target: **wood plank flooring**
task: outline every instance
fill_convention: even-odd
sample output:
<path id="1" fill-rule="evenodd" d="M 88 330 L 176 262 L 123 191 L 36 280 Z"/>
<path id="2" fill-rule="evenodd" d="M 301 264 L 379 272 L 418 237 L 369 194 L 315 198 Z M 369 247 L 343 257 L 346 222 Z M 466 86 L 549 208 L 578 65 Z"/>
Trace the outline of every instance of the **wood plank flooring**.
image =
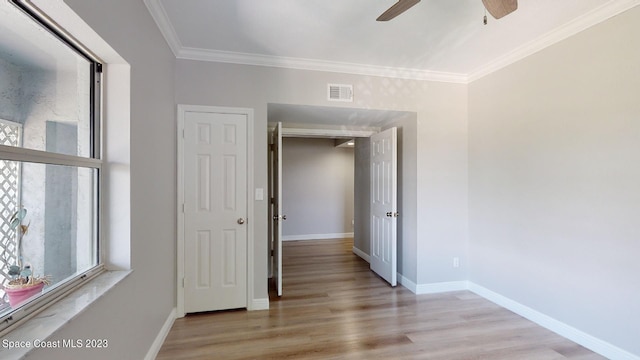
<path id="1" fill-rule="evenodd" d="M 430 295 L 415 295 L 401 285 L 393 289 L 370 271 L 367 263 L 351 252 L 352 242 L 348 240 L 321 240 L 315 241 L 284 242 L 284 293 L 281 299 L 271 293 L 270 310 L 249 312 L 242 310 L 196 314 L 176 320 L 159 354 L 156 359 L 347 359 L 527 359 L 604 359 L 598 355 L 478 296 L 467 291 Z"/>

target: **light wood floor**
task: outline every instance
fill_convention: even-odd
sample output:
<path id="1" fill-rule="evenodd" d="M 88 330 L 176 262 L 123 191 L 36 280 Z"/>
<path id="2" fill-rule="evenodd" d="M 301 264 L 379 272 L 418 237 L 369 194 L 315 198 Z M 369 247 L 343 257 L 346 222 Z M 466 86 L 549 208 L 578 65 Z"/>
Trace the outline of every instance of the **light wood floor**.
<path id="1" fill-rule="evenodd" d="M 416 295 L 401 286 L 392 288 L 369 271 L 368 264 L 351 252 L 352 243 L 348 240 L 323 240 L 315 241 L 286 242 L 284 249 L 284 296 L 279 299 L 271 294 L 270 310 L 249 312 L 242 310 L 190 315 L 175 322 L 157 358 L 162 359 L 422 359 L 604 359 L 598 355 L 472 293 L 466 291 L 431 295 Z"/>

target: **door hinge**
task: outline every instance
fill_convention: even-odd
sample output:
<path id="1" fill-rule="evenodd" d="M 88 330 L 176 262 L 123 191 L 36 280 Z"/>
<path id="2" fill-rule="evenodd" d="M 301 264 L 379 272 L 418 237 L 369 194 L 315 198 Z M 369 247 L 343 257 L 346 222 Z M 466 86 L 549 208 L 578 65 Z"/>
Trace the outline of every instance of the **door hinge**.
<path id="1" fill-rule="evenodd" d="M 96 72 L 98 73 L 102 73 L 103 71 L 103 65 L 100 63 L 96 63 Z"/>
<path id="2" fill-rule="evenodd" d="M 185 285 L 186 281 L 184 277 L 183 276 L 182 283 L 182 287 L 185 288 Z"/>
<path id="3" fill-rule="evenodd" d="M 270 144 L 269 146 L 269 150 L 272 151 L 276 150 L 275 149 L 275 144 Z"/>
<path id="4" fill-rule="evenodd" d="M 185 129 L 182 129 L 182 137 L 184 140 L 185 136 Z"/>
<path id="5" fill-rule="evenodd" d="M 275 202 L 275 201 L 274 197 L 271 197 L 270 200 L 270 204 L 274 204 Z"/>
<path id="6" fill-rule="evenodd" d="M 182 203 L 182 213 L 186 212 L 185 211 L 185 205 L 186 204 Z"/>

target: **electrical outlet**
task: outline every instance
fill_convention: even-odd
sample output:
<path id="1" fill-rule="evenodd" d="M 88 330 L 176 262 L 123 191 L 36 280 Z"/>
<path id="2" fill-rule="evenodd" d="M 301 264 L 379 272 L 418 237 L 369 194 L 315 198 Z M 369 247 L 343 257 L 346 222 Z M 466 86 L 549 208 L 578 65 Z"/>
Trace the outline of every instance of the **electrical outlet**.
<path id="1" fill-rule="evenodd" d="M 460 264 L 459 263 L 459 259 L 458 257 L 454 257 L 453 260 L 453 266 L 454 268 L 458 268 Z"/>

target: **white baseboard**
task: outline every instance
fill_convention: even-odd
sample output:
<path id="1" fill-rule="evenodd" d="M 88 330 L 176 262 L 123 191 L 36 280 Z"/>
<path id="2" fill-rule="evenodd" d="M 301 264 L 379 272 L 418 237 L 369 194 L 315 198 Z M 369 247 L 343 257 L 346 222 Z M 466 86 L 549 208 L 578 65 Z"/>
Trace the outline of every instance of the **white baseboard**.
<path id="1" fill-rule="evenodd" d="M 418 295 L 423 294 L 432 294 L 446 292 L 459 291 L 468 289 L 468 281 L 459 281 L 445 282 L 422 284 L 417 284 L 402 275 L 398 272 L 397 277 L 399 283 L 414 293 Z"/>
<path id="2" fill-rule="evenodd" d="M 258 299 L 253 299 L 251 303 L 250 307 L 248 310 L 252 311 L 263 310 L 268 310 L 269 308 L 269 299 L 267 298 L 260 298 Z"/>
<path id="3" fill-rule="evenodd" d="M 609 359 L 624 360 L 640 360 L 639 356 L 630 353 L 611 344 L 586 333 L 551 317 L 526 306 L 474 283 L 468 283 L 469 290 L 486 299 L 538 324 L 539 325 L 560 335 L 599 354 Z"/>
<path id="4" fill-rule="evenodd" d="M 361 250 L 357 248 L 355 247 L 356 246 L 352 247 L 352 252 L 367 262 L 370 263 L 370 256 Z"/>
<path id="5" fill-rule="evenodd" d="M 416 294 L 427 294 L 454 291 L 467 290 L 471 291 L 482 297 L 503 307 L 533 322 L 605 357 L 610 359 L 623 360 L 640 360 L 640 356 L 635 355 L 611 344 L 575 328 L 549 316 L 476 284 L 468 281 L 461 281 L 445 282 L 426 284 L 417 284 L 398 273 L 398 282 Z"/>
<path id="6" fill-rule="evenodd" d="M 452 281 L 450 282 L 445 282 L 422 284 L 418 284 L 416 288 L 416 294 L 432 294 L 445 292 L 460 291 L 468 289 L 468 281 Z"/>
<path id="7" fill-rule="evenodd" d="M 166 338 L 169 333 L 174 322 L 176 318 L 177 313 L 176 308 L 173 308 L 170 313 L 151 346 L 146 355 L 144 359 L 147 360 L 154 360 L 159 352 Z"/>
<path id="8" fill-rule="evenodd" d="M 282 236 L 282 241 L 289 241 L 310 240 L 317 240 L 332 239 L 353 238 L 355 233 L 350 232 L 348 233 L 340 233 L 318 234 L 291 235 Z"/>
<path id="9" fill-rule="evenodd" d="M 398 273 L 397 274 L 397 282 L 415 294 L 416 293 L 417 285 L 416 283 L 403 276 L 402 274 Z"/>

